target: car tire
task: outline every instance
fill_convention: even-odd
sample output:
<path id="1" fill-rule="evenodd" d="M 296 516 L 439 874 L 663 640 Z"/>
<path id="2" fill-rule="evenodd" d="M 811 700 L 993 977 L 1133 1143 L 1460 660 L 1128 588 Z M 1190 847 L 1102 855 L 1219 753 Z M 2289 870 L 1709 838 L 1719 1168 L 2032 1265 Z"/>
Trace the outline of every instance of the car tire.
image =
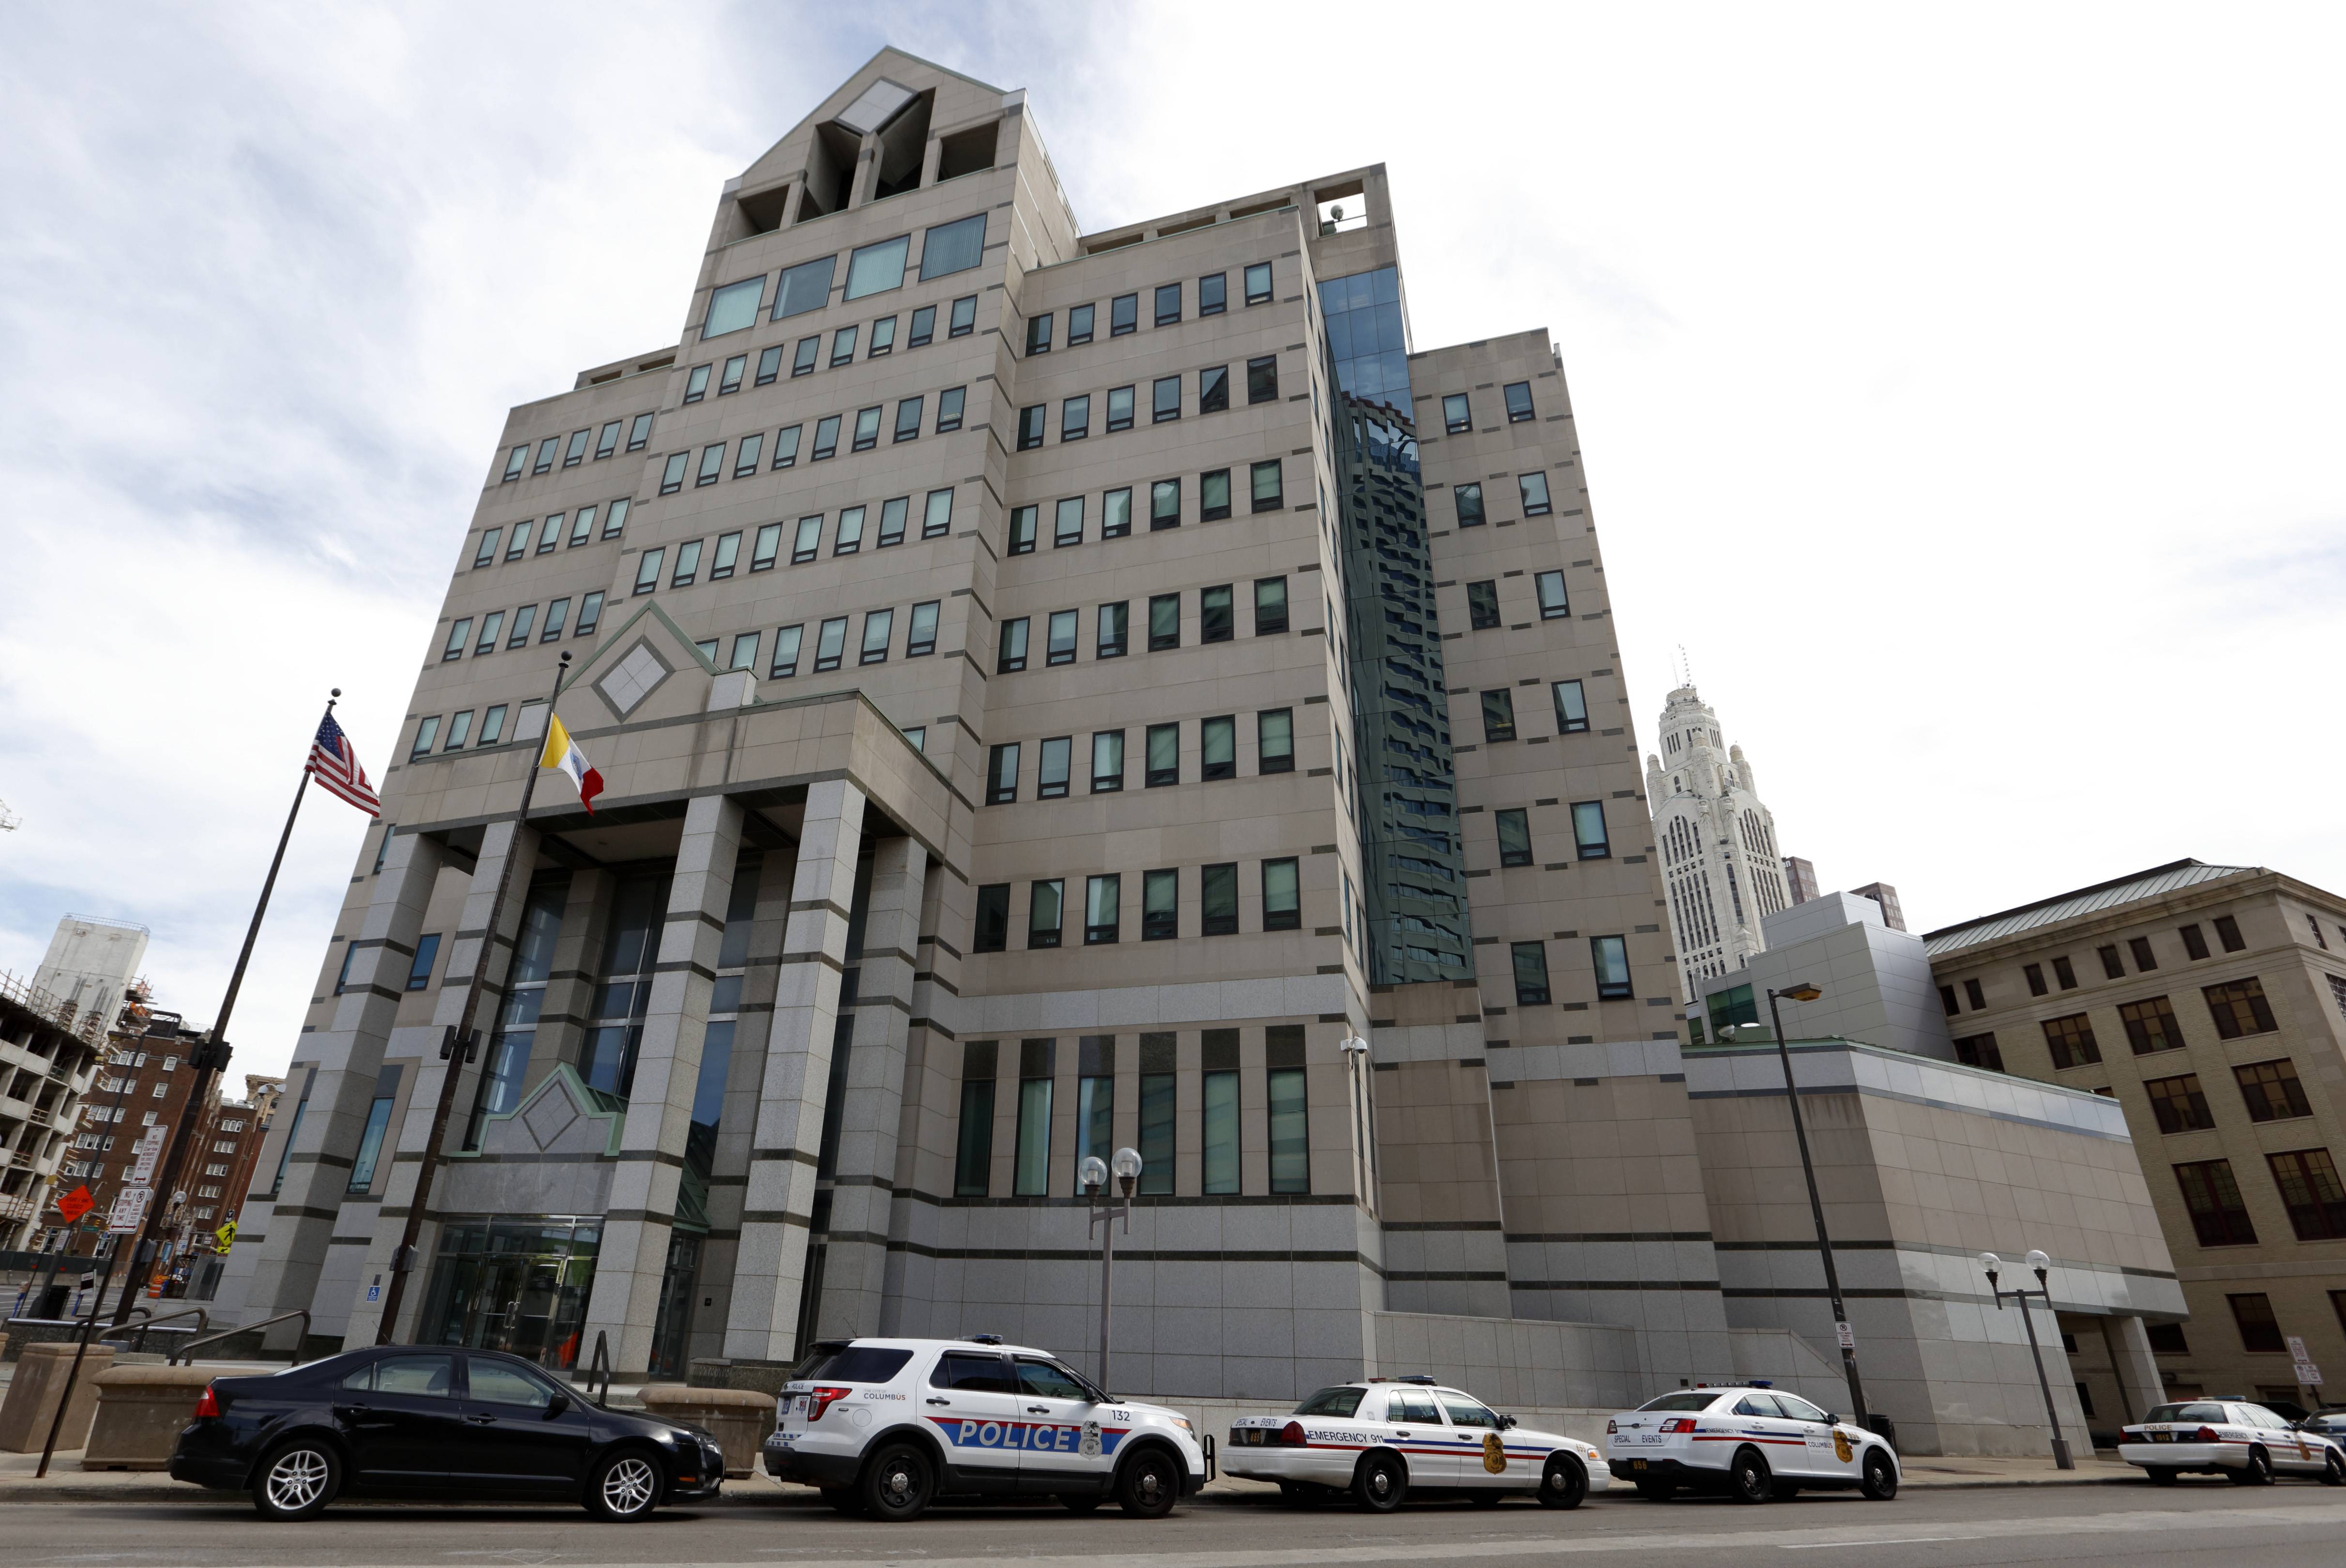
<path id="1" fill-rule="evenodd" d="M 2177 1484 L 2178 1477 L 2178 1471 L 2170 1467 L 2151 1466 L 2146 1468 L 2147 1478 L 2153 1485 L 2170 1486 Z"/>
<path id="2" fill-rule="evenodd" d="M 1577 1509 L 1588 1494 L 1588 1478 L 1585 1466 L 1574 1456 L 1567 1454 L 1552 1454 L 1544 1468 L 1538 1500 L 1543 1506 L 1566 1510 Z"/>
<path id="3" fill-rule="evenodd" d="M 1137 1518 L 1160 1519 L 1169 1515 L 1179 1500 L 1182 1489 L 1181 1467 L 1174 1456 L 1161 1448 L 1153 1446 L 1142 1450 L 1125 1463 L 1118 1476 L 1116 1490 L 1117 1504 L 1126 1514 Z"/>
<path id="4" fill-rule="evenodd" d="M 1674 1482 L 1668 1480 L 1655 1479 L 1645 1479 L 1635 1481 L 1635 1487 L 1640 1496 L 1651 1502 L 1668 1502 L 1678 1490 Z"/>
<path id="5" fill-rule="evenodd" d="M 288 1522 L 310 1518 L 321 1512 L 338 1492 L 342 1479 L 341 1456 L 326 1442 L 313 1440 L 296 1440 L 274 1449 L 256 1470 L 252 1491 L 255 1511 L 265 1520 Z"/>
<path id="6" fill-rule="evenodd" d="M 1739 1503 L 1758 1504 L 1771 1501 L 1774 1494 L 1774 1480 L 1765 1459 L 1754 1449 L 1747 1447 L 1738 1451 L 1730 1464 L 1728 1479 L 1729 1495 Z"/>
<path id="7" fill-rule="evenodd" d="M 591 1471 L 584 1499 L 586 1509 L 596 1517 L 608 1522 L 632 1522 L 649 1517 L 659 1503 L 661 1486 L 657 1460 L 645 1451 L 625 1448 L 606 1457 Z"/>
<path id="8" fill-rule="evenodd" d="M 2322 1484 L 2335 1487 L 2346 1484 L 2346 1459 L 2342 1459 L 2337 1451 L 2331 1449 L 2327 1455 L 2325 1467 L 2320 1479 Z"/>
<path id="9" fill-rule="evenodd" d="M 854 1487 L 826 1487 L 819 1490 L 825 1503 L 835 1512 L 847 1516 L 859 1516 L 862 1511 L 861 1499 Z"/>
<path id="10" fill-rule="evenodd" d="M 2239 1469 L 2228 1471 L 2228 1478 L 2236 1484 L 2246 1486 L 2258 1486 L 2270 1485 L 2274 1478 L 2269 1456 L 2261 1447 L 2250 1447 L 2247 1463 Z"/>
<path id="11" fill-rule="evenodd" d="M 1895 1499 L 1899 1487 L 1899 1479 L 1896 1466 L 1886 1453 L 1876 1448 L 1866 1454 L 1862 1466 L 1861 1492 L 1866 1500 L 1886 1502 Z"/>
<path id="12" fill-rule="evenodd" d="M 1086 1514 L 1096 1511 L 1107 1499 L 1097 1494 L 1059 1494 L 1056 1499 L 1067 1512 L 1079 1514 Z"/>
<path id="13" fill-rule="evenodd" d="M 1390 1512 L 1398 1508 L 1407 1494 L 1409 1485 L 1406 1469 L 1398 1456 L 1385 1452 L 1372 1452 L 1363 1457 L 1357 1467 L 1352 1491 L 1356 1506 L 1365 1512 Z"/>
<path id="14" fill-rule="evenodd" d="M 872 1457 L 856 1489 L 865 1512 L 874 1519 L 889 1522 L 909 1521 L 923 1512 L 934 1495 L 935 1471 L 927 1453 L 914 1444 L 900 1442 L 888 1446 Z"/>

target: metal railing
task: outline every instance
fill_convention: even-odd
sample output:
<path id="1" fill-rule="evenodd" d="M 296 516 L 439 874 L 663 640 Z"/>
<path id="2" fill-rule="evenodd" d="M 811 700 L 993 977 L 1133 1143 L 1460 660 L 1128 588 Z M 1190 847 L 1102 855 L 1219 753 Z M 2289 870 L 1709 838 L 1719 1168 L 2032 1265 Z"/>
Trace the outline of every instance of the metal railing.
<path id="1" fill-rule="evenodd" d="M 192 1316 L 198 1319 L 198 1332 L 199 1337 L 209 1330 L 209 1312 L 203 1306 L 192 1306 L 155 1316 L 150 1308 L 140 1306 L 133 1308 L 133 1312 L 141 1316 L 141 1320 L 113 1327 L 97 1333 L 96 1339 L 137 1337 L 138 1350 L 145 1350 L 145 1332 L 158 1324 L 178 1319 Z"/>
<path id="2" fill-rule="evenodd" d="M 194 1352 L 198 1347 L 227 1339 L 251 1329 L 262 1329 L 297 1318 L 301 1320 L 302 1330 L 289 1359 L 289 1364 L 299 1365 L 309 1334 L 311 1315 L 305 1309 L 295 1309 L 259 1320 L 199 1337 L 177 1347 L 170 1354 L 166 1364 L 176 1365 L 192 1361 Z"/>

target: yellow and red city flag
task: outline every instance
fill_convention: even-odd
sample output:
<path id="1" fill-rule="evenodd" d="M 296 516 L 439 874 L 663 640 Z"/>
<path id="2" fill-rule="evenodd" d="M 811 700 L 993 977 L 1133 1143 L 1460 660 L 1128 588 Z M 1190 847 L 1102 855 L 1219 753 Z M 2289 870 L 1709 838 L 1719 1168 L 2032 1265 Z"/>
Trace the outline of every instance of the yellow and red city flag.
<path id="1" fill-rule="evenodd" d="M 539 767 L 560 770 L 569 777 L 577 789 L 581 804 L 592 814 L 592 800 L 604 788 L 603 779 L 556 716 L 549 714 L 547 735 Z"/>

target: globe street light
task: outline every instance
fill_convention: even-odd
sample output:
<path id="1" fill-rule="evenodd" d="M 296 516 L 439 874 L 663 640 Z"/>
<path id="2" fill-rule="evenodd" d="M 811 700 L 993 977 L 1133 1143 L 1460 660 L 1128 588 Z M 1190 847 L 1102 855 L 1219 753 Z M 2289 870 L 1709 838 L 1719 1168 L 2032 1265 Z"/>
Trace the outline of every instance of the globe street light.
<path id="1" fill-rule="evenodd" d="M 2075 1470 L 2074 1461 L 2058 1422 L 2029 1306 L 2030 1297 L 2042 1297 L 2049 1312 L 2053 1310 L 2047 1282 L 2050 1257 L 2041 1250 L 2030 1250 L 2024 1261 L 2038 1279 L 2037 1290 L 2016 1288 L 2007 1293 L 1997 1284 L 2003 1261 L 1994 1252 L 1984 1252 L 1978 1257 L 2000 1311 L 2006 1293 L 2014 1298 L 2022 1312 L 2046 1412 L 2056 1469 Z"/>
<path id="2" fill-rule="evenodd" d="M 1854 1335 L 1848 1319 L 1831 1248 L 1778 1004 L 1779 997 L 1808 1003 L 1821 996 L 1821 990 L 1810 983 L 1801 982 L 1766 992 L 1811 1210 L 1814 1228 L 1852 1410 L 1852 1416 L 1859 1425 L 1871 1427 L 1854 1353 Z"/>
<path id="3" fill-rule="evenodd" d="M 1133 1197 L 1145 1163 L 1137 1149 L 1127 1146 L 1117 1149 L 1112 1158 L 1113 1172 L 1123 1197 L 1120 1203 L 1104 1192 L 1112 1166 L 1096 1156 L 1087 1156 L 1079 1164 L 1078 1177 L 1091 1203 L 1090 1228 L 1100 1233 L 1102 1277 L 1098 1380 L 1102 1392 L 1112 1392 L 1110 1382 L 1113 1245 L 1115 1222 L 1120 1218 L 1128 1236 Z"/>

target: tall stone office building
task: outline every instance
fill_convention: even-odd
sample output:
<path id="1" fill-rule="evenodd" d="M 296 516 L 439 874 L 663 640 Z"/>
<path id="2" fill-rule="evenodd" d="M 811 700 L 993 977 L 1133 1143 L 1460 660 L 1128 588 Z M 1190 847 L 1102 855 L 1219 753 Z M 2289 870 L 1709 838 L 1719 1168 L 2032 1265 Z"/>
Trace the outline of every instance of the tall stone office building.
<path id="1" fill-rule="evenodd" d="M 1740 747 L 1725 744 L 1717 715 L 1689 683 L 1669 692 L 1661 718 L 1661 752 L 1647 756 L 1645 784 L 1667 891 L 1679 972 L 1687 996 L 1700 996 L 1704 982 L 1741 969 L 1768 944 L 1762 922 L 1796 901 L 1786 892 L 1787 860 L 1777 850 L 1772 815 L 1757 795 L 1754 776 Z"/>

